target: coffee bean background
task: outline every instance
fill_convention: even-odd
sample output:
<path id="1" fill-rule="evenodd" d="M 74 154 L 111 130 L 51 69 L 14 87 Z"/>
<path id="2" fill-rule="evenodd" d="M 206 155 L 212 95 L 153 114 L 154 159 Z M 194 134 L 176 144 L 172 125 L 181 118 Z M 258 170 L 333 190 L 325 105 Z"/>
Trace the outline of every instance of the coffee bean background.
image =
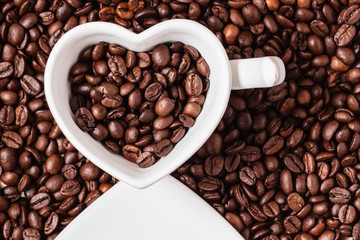
<path id="1" fill-rule="evenodd" d="M 0 194 L 0 239 L 52 239 L 84 209 L 115 184 L 116 180 L 84 158 L 62 134 L 54 121 L 44 98 L 43 75 L 47 57 L 60 37 L 76 25 L 91 21 L 109 21 L 139 32 L 169 18 L 188 18 L 204 24 L 221 40 L 230 59 L 273 55 L 281 57 L 286 66 L 287 76 L 284 83 L 274 88 L 233 91 L 226 111 L 221 122 L 206 144 L 186 163 L 173 174 L 208 202 L 247 239 L 340 239 L 344 237 L 360 238 L 360 193 L 359 188 L 360 172 L 360 124 L 359 113 L 360 87 L 359 0 L 182 0 L 173 1 L 165 0 L 93 1 L 65 0 L 17 0 L 0 2 L 0 136 L 1 189 Z"/>

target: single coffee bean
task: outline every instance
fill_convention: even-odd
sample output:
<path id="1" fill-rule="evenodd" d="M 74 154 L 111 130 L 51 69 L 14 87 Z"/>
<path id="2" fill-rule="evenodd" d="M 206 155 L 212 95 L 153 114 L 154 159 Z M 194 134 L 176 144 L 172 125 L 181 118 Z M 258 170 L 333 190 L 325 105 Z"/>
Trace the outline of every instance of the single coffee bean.
<path id="1" fill-rule="evenodd" d="M 295 216 L 289 216 L 284 219 L 284 226 L 287 233 L 291 234 L 295 234 L 301 230 L 302 223 L 300 219 Z"/>
<path id="2" fill-rule="evenodd" d="M 41 236 L 38 230 L 31 228 L 27 228 L 22 232 L 22 236 L 24 240 L 40 240 L 41 238 Z"/>
<path id="3" fill-rule="evenodd" d="M 348 224 L 352 223 L 355 219 L 357 214 L 355 209 L 352 205 L 344 204 L 340 209 L 338 213 L 338 216 L 341 223 Z"/>
<path id="4" fill-rule="evenodd" d="M 25 75 L 21 78 L 20 83 L 25 92 L 30 95 L 34 96 L 39 94 L 41 90 L 41 86 L 37 79 L 34 77 L 29 75 Z"/>
<path id="5" fill-rule="evenodd" d="M 287 198 L 287 202 L 289 206 L 292 210 L 297 212 L 301 210 L 304 207 L 305 203 L 304 199 L 297 193 L 291 193 Z"/>
<path id="6" fill-rule="evenodd" d="M 205 161 L 205 163 L 204 168 L 206 173 L 211 176 L 215 176 L 220 174 L 223 168 L 224 164 L 224 158 L 220 155 L 216 156 L 209 156 Z"/>
<path id="7" fill-rule="evenodd" d="M 0 62 L 0 78 L 4 78 L 9 77 L 14 73 L 14 67 L 11 62 Z"/>
<path id="8" fill-rule="evenodd" d="M 243 167 L 239 172 L 239 176 L 240 180 L 246 184 L 251 186 L 255 184 L 257 179 L 256 178 L 255 172 L 249 167 Z"/>
<path id="9" fill-rule="evenodd" d="M 20 135 L 16 132 L 12 131 L 6 131 L 2 134 L 1 139 L 5 144 L 7 146 L 11 148 L 17 149 L 21 147 L 23 144 L 23 140 Z"/>
<path id="10" fill-rule="evenodd" d="M 62 184 L 60 192 L 61 192 L 61 194 L 67 197 L 69 196 L 73 196 L 77 194 L 81 191 L 81 187 L 79 182 L 75 180 L 67 180 Z"/>
<path id="11" fill-rule="evenodd" d="M 201 78 L 198 74 L 194 73 L 188 75 L 185 80 L 185 87 L 186 93 L 190 96 L 198 96 L 201 94 L 203 90 L 203 86 Z"/>
<path id="12" fill-rule="evenodd" d="M 54 212 L 52 212 L 46 221 L 44 225 L 44 233 L 47 235 L 49 235 L 55 231 L 59 223 L 59 219 L 60 221 L 58 214 Z"/>
<path id="13" fill-rule="evenodd" d="M 97 166 L 90 162 L 88 162 L 81 166 L 80 169 L 79 173 L 83 180 L 87 181 L 94 180 L 98 178 L 100 174 L 100 170 Z"/>
<path id="14" fill-rule="evenodd" d="M 267 220 L 267 216 L 265 215 L 264 214 L 259 206 L 255 204 L 251 204 L 247 209 L 251 216 L 256 220 L 260 222 L 265 222 Z"/>
<path id="15" fill-rule="evenodd" d="M 284 162 L 288 169 L 292 171 L 292 172 L 299 173 L 303 172 L 305 167 L 303 163 L 297 155 L 293 154 L 287 154 L 284 159 Z"/>
<path id="16" fill-rule="evenodd" d="M 351 193 L 346 189 L 339 187 L 333 187 L 329 192 L 329 200 L 334 203 L 344 204 L 349 202 L 351 198 Z"/>
<path id="17" fill-rule="evenodd" d="M 274 135 L 264 144 L 263 148 L 263 152 L 267 155 L 272 155 L 280 151 L 284 144 L 284 141 L 282 137 L 278 135 Z"/>
<path id="18" fill-rule="evenodd" d="M 155 158 L 152 153 L 148 152 L 143 152 L 143 153 L 139 155 L 138 160 L 137 158 L 136 162 L 140 167 L 145 168 L 150 166 L 154 164 L 155 162 Z"/>
<path id="19" fill-rule="evenodd" d="M 355 26 L 347 24 L 342 24 L 335 34 L 334 36 L 334 40 L 337 45 L 341 47 L 349 44 L 355 36 L 356 32 L 356 30 Z"/>
<path id="20" fill-rule="evenodd" d="M 266 216 L 270 218 L 273 218 L 279 215 L 280 211 L 280 209 L 278 205 L 275 201 L 271 201 L 266 203 L 263 205 L 263 211 Z"/>
<path id="21" fill-rule="evenodd" d="M 50 195 L 46 193 L 39 193 L 35 195 L 30 199 L 30 207 L 35 210 L 38 210 L 49 205 L 50 201 Z"/>
<path id="22" fill-rule="evenodd" d="M 131 145 L 125 145 L 122 149 L 123 156 L 128 160 L 132 162 L 136 162 L 136 161 L 141 153 L 141 150 L 135 146 Z"/>
<path id="23" fill-rule="evenodd" d="M 341 13 L 339 14 L 337 22 L 339 24 L 345 23 L 350 24 L 355 24 L 360 18 L 360 9 L 359 5 L 352 5 L 347 8 Z"/>
<path id="24" fill-rule="evenodd" d="M 93 116 L 89 110 L 87 108 L 83 107 L 81 108 L 79 108 L 76 112 L 75 117 L 77 125 L 79 126 L 81 130 L 86 131 L 91 131 L 95 126 L 95 120 Z"/>
<path id="25" fill-rule="evenodd" d="M 242 160 L 246 161 L 247 162 L 254 162 L 260 159 L 261 157 L 261 150 L 258 148 L 254 146 L 246 146 L 240 153 Z"/>
<path id="26" fill-rule="evenodd" d="M 352 233 L 352 238 L 355 240 L 356 240 L 360 239 L 360 223 L 358 222 L 353 226 Z"/>
<path id="27" fill-rule="evenodd" d="M 165 45 L 162 44 L 155 47 L 152 52 L 152 61 L 153 61 L 155 65 L 162 67 L 166 66 L 170 60 L 170 53 L 169 48 Z"/>

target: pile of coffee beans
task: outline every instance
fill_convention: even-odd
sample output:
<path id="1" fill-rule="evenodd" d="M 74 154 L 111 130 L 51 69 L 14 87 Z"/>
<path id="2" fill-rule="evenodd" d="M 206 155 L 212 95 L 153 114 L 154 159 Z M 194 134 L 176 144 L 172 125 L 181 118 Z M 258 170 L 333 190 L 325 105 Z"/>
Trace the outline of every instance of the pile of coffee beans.
<path id="1" fill-rule="evenodd" d="M 48 2 L 44 0 L 5 0 L 0 3 L 0 186 L 0 239 L 52 239 L 83 210 L 117 181 L 100 170 L 73 147 L 54 122 L 46 103 L 43 90 L 43 73 L 49 53 L 60 37 L 77 25 L 92 21 L 114 22 L 135 32 L 140 32 L 162 21 L 174 18 L 187 18 L 199 22 L 210 29 L 223 44 L 230 59 L 269 56 L 273 55 L 281 57 L 286 66 L 287 75 L 285 83 L 273 88 L 233 91 L 226 111 L 218 127 L 204 146 L 186 163 L 173 174 L 203 198 L 221 214 L 247 239 L 360 239 L 360 161 L 360 65 L 359 0 L 165 0 L 104 0 L 90 1 L 68 0 Z"/>
<path id="2" fill-rule="evenodd" d="M 89 132 L 93 138 L 104 143 L 107 148 L 116 153 L 120 153 L 128 160 L 137 164 L 143 168 L 151 166 L 161 157 L 167 156 L 172 150 L 174 145 L 184 137 L 188 128 L 194 125 L 196 117 L 200 114 L 209 85 L 210 68 L 194 47 L 178 42 L 158 45 L 148 52 L 133 52 L 115 44 L 101 43 L 88 47 L 81 55 L 78 62 L 74 64 L 70 71 L 70 77 L 72 93 L 70 103 L 77 124 L 82 131 Z"/>

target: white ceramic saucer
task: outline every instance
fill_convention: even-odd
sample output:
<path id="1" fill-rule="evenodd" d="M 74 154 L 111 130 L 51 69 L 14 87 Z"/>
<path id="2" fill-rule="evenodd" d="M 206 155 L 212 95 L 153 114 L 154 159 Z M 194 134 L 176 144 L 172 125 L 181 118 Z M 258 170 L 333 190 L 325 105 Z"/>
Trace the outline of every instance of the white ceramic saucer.
<path id="1" fill-rule="evenodd" d="M 138 189 L 121 182 L 114 186 L 86 209 L 67 226 L 60 234 L 56 240 L 82 239 L 91 240 L 110 239 L 129 240 L 231 240 L 243 240 L 240 234 L 215 210 L 207 203 L 188 188 L 170 175 L 145 189 Z"/>

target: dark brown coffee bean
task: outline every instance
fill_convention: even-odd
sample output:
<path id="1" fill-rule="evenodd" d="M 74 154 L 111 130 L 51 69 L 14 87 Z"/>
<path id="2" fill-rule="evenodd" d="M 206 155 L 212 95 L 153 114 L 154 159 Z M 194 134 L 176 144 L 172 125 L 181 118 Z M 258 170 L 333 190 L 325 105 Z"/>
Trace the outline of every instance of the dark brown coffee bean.
<path id="1" fill-rule="evenodd" d="M 6 171 L 10 171 L 15 169 L 17 165 L 17 154 L 15 150 L 13 148 L 5 147 L 0 150 L 0 164 L 3 170 Z"/>
<path id="2" fill-rule="evenodd" d="M 190 96 L 198 96 L 202 93 L 203 89 L 203 86 L 201 78 L 198 74 L 194 73 L 195 74 L 190 74 L 186 77 L 185 82 L 185 87 L 186 93 Z"/>
<path id="3" fill-rule="evenodd" d="M 348 224 L 352 223 L 355 219 L 357 214 L 355 208 L 351 205 L 345 204 L 339 209 L 338 216 L 341 223 Z"/>
<path id="4" fill-rule="evenodd" d="M 143 153 L 139 155 L 138 159 L 136 161 L 136 165 L 137 163 L 140 167 L 145 168 L 149 167 L 155 163 L 155 158 L 152 153 L 148 152 L 143 152 Z"/>
<path id="5" fill-rule="evenodd" d="M 124 60 L 121 56 L 117 55 L 115 55 L 108 59 L 108 65 L 112 73 L 116 74 L 114 75 L 124 76 L 127 72 L 127 67 Z"/>
<path id="6" fill-rule="evenodd" d="M 163 91 L 163 88 L 161 84 L 159 83 L 153 83 L 148 87 L 146 88 L 145 93 L 145 98 L 149 101 L 155 101 L 159 98 Z"/>
<path id="7" fill-rule="evenodd" d="M 14 67 L 11 62 L 0 62 L 0 78 L 4 78 L 9 77 L 14 73 Z"/>
<path id="8" fill-rule="evenodd" d="M 284 141 L 282 137 L 277 135 L 273 135 L 264 145 L 263 148 L 263 152 L 267 155 L 272 155 L 280 151 L 284 144 Z"/>
<path id="9" fill-rule="evenodd" d="M 287 198 L 287 202 L 289 206 L 293 211 L 297 212 L 301 210 L 304 207 L 305 203 L 304 199 L 297 193 L 291 193 Z"/>
<path id="10" fill-rule="evenodd" d="M 306 180 L 307 182 L 307 187 L 309 191 L 309 192 L 311 195 L 315 195 L 318 194 L 319 190 L 319 179 L 318 175 L 317 175 L 313 173 L 313 174 L 308 175 Z"/>
<path id="11" fill-rule="evenodd" d="M 169 49 L 166 45 L 162 44 L 155 47 L 152 52 L 152 60 L 155 65 L 162 67 L 166 66 L 170 60 L 170 53 Z"/>
<path id="12" fill-rule="evenodd" d="M 7 40 L 12 44 L 16 46 L 17 45 L 21 43 L 23 39 L 25 34 L 25 30 L 23 26 L 17 23 L 14 23 L 9 27 L 8 31 Z"/>
<path id="13" fill-rule="evenodd" d="M 247 146 L 240 152 L 241 158 L 241 159 L 247 162 L 254 162 L 260 159 L 261 157 L 261 150 L 258 148 L 254 146 Z"/>
<path id="14" fill-rule="evenodd" d="M 320 37 L 324 37 L 329 34 L 329 29 L 327 25 L 323 21 L 316 19 L 311 22 L 310 27 L 314 34 L 315 34 Z"/>
<path id="15" fill-rule="evenodd" d="M 45 164 L 45 168 L 48 173 L 52 175 L 54 175 L 60 172 L 61 168 L 63 167 L 64 161 L 62 157 L 56 154 L 49 156 L 46 160 Z"/>
<path id="16" fill-rule="evenodd" d="M 80 108 L 76 111 L 75 118 L 77 124 L 80 128 L 81 130 L 86 131 L 91 131 L 95 126 L 95 120 L 93 116 L 89 110 L 87 108 L 83 107 L 81 108 Z"/>
<path id="17" fill-rule="evenodd" d="M 57 213 L 53 212 L 52 212 L 46 221 L 44 225 L 44 233 L 47 235 L 49 235 L 55 231 L 59 223 L 59 217 Z"/>
<path id="18" fill-rule="evenodd" d="M 355 24 L 360 18 L 360 10 L 359 5 L 352 5 L 344 10 L 343 12 L 339 14 L 337 22 L 339 24 L 345 23 L 350 24 Z"/>
<path id="19" fill-rule="evenodd" d="M 45 193 L 39 193 L 35 195 L 30 199 L 30 207 L 35 210 L 38 210 L 49 205 L 51 199 L 50 198 L 49 194 Z"/>
<path id="20" fill-rule="evenodd" d="M 123 156 L 128 160 L 132 162 L 136 162 L 136 161 L 140 155 L 141 154 L 141 150 L 135 146 L 131 145 L 125 145 L 122 149 Z"/>
<path id="21" fill-rule="evenodd" d="M 353 226 L 352 233 L 352 238 L 355 240 L 356 240 L 360 239 L 360 223 L 358 222 Z"/>
<path id="22" fill-rule="evenodd" d="M 34 77 L 29 75 L 25 75 L 21 78 L 20 83 L 25 92 L 30 95 L 34 96 L 39 94 L 41 90 L 41 86 L 37 79 Z"/>
<path id="23" fill-rule="evenodd" d="M 22 236 L 24 240 L 40 240 L 41 238 L 41 236 L 38 230 L 31 228 L 27 228 L 22 232 Z"/>
<path id="24" fill-rule="evenodd" d="M 334 115 L 334 118 L 338 121 L 344 123 L 350 123 L 354 118 L 354 113 L 347 109 L 340 109 L 336 110 L 336 111 Z"/>
<path id="25" fill-rule="evenodd" d="M 278 205 L 275 201 L 271 201 L 266 203 L 263 205 L 263 211 L 266 216 L 270 218 L 274 218 L 274 217 L 278 216 L 279 212 L 280 214 L 280 209 Z"/>
<path id="26" fill-rule="evenodd" d="M 252 25 L 258 23 L 261 19 L 261 15 L 259 11 L 255 6 L 251 4 L 246 4 L 242 9 L 242 15 L 244 19 L 247 23 Z"/>
<path id="27" fill-rule="evenodd" d="M 235 172 L 238 167 L 240 163 L 241 159 L 239 154 L 234 154 L 236 155 L 229 155 L 225 157 L 225 161 L 224 163 L 225 169 L 229 172 Z"/>
<path id="28" fill-rule="evenodd" d="M 220 174 L 223 168 L 224 164 L 224 158 L 220 155 L 216 156 L 211 156 L 206 159 L 205 162 L 204 168 L 206 173 L 211 176 L 215 176 Z"/>
<path id="29" fill-rule="evenodd" d="M 331 189 L 329 193 L 329 200 L 334 203 L 338 203 L 343 204 L 349 202 L 351 197 L 351 193 L 346 189 L 339 187 L 335 187 Z"/>
<path id="30" fill-rule="evenodd" d="M 2 135 L 1 139 L 5 144 L 7 146 L 11 148 L 17 149 L 21 147 L 23 144 L 23 140 L 19 134 L 15 132 L 11 131 L 5 131 Z"/>
<path id="31" fill-rule="evenodd" d="M 61 194 L 68 197 L 69 196 L 73 196 L 77 194 L 81 191 L 81 187 L 79 182 L 75 180 L 67 180 L 62 184 L 60 192 L 61 192 Z"/>
<path id="32" fill-rule="evenodd" d="M 295 216 L 289 216 L 285 218 L 284 223 L 285 230 L 290 234 L 295 234 L 301 230 L 302 223 L 300 219 Z"/>
<path id="33" fill-rule="evenodd" d="M 256 180 L 255 172 L 249 167 L 243 167 L 239 172 L 239 177 L 241 181 L 250 186 L 255 185 L 257 178 Z"/>
<path id="34" fill-rule="evenodd" d="M 97 166 L 90 162 L 88 162 L 81 166 L 80 169 L 79 173 L 83 180 L 87 181 L 94 180 L 98 178 L 100 174 L 100 170 Z"/>
<path id="35" fill-rule="evenodd" d="M 334 40 L 338 46 L 345 46 L 349 44 L 355 36 L 356 32 L 356 30 L 355 26 L 347 24 L 342 24 L 335 34 L 334 36 Z"/>
<path id="36" fill-rule="evenodd" d="M 228 212 L 227 214 L 226 212 L 225 219 L 229 221 L 232 226 L 238 231 L 240 232 L 244 229 L 244 225 L 240 217 L 233 213 Z"/>
<path id="37" fill-rule="evenodd" d="M 267 220 L 267 216 L 265 215 L 264 214 L 259 206 L 255 204 L 251 204 L 247 209 L 248 211 L 254 219 L 260 222 L 265 222 Z"/>
<path id="38" fill-rule="evenodd" d="M 288 169 L 292 171 L 292 172 L 299 173 L 303 172 L 305 167 L 303 163 L 297 155 L 293 154 L 287 154 L 284 159 L 284 162 Z"/>

